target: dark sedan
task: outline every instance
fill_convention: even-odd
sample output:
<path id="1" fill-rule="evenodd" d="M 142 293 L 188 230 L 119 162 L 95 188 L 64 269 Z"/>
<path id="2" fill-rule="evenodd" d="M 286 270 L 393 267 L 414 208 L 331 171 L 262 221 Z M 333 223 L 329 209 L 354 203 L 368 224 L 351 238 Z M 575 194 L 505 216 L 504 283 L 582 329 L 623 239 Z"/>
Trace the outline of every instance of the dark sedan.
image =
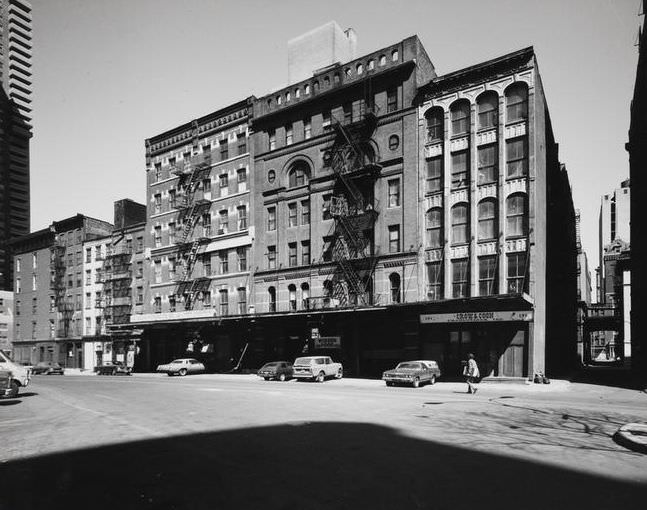
<path id="1" fill-rule="evenodd" d="M 395 369 L 387 371 L 383 373 L 383 379 L 388 387 L 397 384 L 404 384 L 411 385 L 416 388 L 425 383 L 435 384 L 436 380 L 441 374 L 440 370 L 436 361 L 428 360 L 416 360 L 414 361 L 402 362 L 397 365 Z"/>
<path id="2" fill-rule="evenodd" d="M 32 370 L 32 374 L 58 375 L 64 375 L 64 369 L 59 363 L 55 362 L 50 362 L 44 361 L 38 363 L 34 366 Z"/>
<path id="3" fill-rule="evenodd" d="M 263 378 L 267 381 L 271 379 L 275 379 L 280 381 L 284 381 L 293 377 L 293 368 L 291 363 L 285 361 L 269 362 L 259 369 L 258 376 Z"/>
<path id="4" fill-rule="evenodd" d="M 94 371 L 99 375 L 131 375 L 132 369 L 124 364 L 124 363 L 119 361 L 111 362 L 106 361 L 103 365 L 97 366 Z"/>

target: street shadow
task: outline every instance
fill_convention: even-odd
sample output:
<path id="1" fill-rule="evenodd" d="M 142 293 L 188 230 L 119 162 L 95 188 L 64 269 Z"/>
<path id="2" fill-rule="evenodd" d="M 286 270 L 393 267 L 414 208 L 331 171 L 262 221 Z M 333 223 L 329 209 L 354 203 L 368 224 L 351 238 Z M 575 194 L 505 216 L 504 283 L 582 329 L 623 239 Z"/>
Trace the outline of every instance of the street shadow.
<path id="1" fill-rule="evenodd" d="M 5 400 L 0 400 L 0 406 L 9 406 L 16 405 L 21 403 L 21 400 L 17 399 L 13 398 L 15 399 Z"/>
<path id="2" fill-rule="evenodd" d="M 626 389 L 633 389 L 644 390 L 644 382 L 640 381 L 632 371 L 625 368 L 614 366 L 609 366 L 589 365 L 581 368 L 572 374 L 568 379 L 572 382 L 608 386 Z"/>
<path id="3" fill-rule="evenodd" d="M 27 397 L 38 396 L 38 393 L 34 392 L 23 392 L 19 393 L 19 395 L 20 398 Z"/>
<path id="4" fill-rule="evenodd" d="M 631 483 L 529 461 L 407 437 L 390 428 L 368 424 L 299 422 L 292 424 L 187 435 L 113 445 L 6 462 L 0 465 L 0 510 L 51 509 L 57 501 L 62 508 L 181 510 L 244 509 L 432 509 L 517 509 L 532 510 L 586 508 L 605 509 L 641 507 L 647 497 L 647 484 Z"/>

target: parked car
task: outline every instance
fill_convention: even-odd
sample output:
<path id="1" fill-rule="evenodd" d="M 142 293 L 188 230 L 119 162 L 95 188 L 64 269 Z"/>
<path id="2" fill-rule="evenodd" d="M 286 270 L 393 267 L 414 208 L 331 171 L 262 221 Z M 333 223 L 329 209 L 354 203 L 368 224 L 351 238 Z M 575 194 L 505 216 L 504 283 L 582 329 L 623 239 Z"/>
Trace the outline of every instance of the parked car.
<path id="1" fill-rule="evenodd" d="M 433 385 L 441 374 L 439 367 L 436 361 L 428 360 L 414 360 L 400 363 L 393 369 L 383 373 L 383 379 L 388 387 L 397 384 L 409 384 L 416 388 L 423 384 L 428 383 Z"/>
<path id="2" fill-rule="evenodd" d="M 319 382 L 323 382 L 328 377 L 334 377 L 341 380 L 343 373 L 343 368 L 341 363 L 335 362 L 328 356 L 311 356 L 309 357 L 300 357 L 296 359 L 293 365 L 293 376 L 297 379 L 309 379 Z"/>
<path id="3" fill-rule="evenodd" d="M 64 375 L 64 369 L 58 362 L 52 362 L 44 361 L 38 363 L 33 367 L 32 372 L 33 374 L 58 375 Z"/>
<path id="4" fill-rule="evenodd" d="M 257 371 L 258 376 L 263 378 L 267 381 L 271 379 L 276 379 L 282 381 L 284 381 L 293 377 L 293 367 L 291 363 L 284 361 L 273 362 L 267 363 Z"/>
<path id="5" fill-rule="evenodd" d="M 159 365 L 156 370 L 158 372 L 167 373 L 169 376 L 176 375 L 184 376 L 190 374 L 200 373 L 205 371 L 205 365 L 197 360 L 192 358 L 185 358 L 181 359 L 176 359 L 166 364 Z"/>
<path id="6" fill-rule="evenodd" d="M 4 370 L 0 372 L 0 398 L 12 398 L 17 396 L 19 391 L 20 384 L 13 377 L 11 372 Z"/>
<path id="7" fill-rule="evenodd" d="M 6 371 L 10 372 L 13 379 L 19 386 L 25 387 L 29 385 L 32 373 L 32 367 L 24 366 L 13 361 L 4 353 L 0 349 L 0 371 Z"/>
<path id="8" fill-rule="evenodd" d="M 127 366 L 122 362 L 118 361 L 105 361 L 103 365 L 95 367 L 95 372 L 99 375 L 130 375 L 132 371 L 132 368 Z"/>

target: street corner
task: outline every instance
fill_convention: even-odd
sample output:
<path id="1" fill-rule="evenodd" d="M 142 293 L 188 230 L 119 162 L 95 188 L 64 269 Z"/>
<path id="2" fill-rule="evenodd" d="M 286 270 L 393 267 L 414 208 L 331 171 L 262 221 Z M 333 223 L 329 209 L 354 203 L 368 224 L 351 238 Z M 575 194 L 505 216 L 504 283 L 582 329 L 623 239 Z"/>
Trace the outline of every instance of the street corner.
<path id="1" fill-rule="evenodd" d="M 614 441 L 624 447 L 640 453 L 647 454 L 647 424 L 643 423 L 629 423 L 619 428 L 613 437 Z"/>

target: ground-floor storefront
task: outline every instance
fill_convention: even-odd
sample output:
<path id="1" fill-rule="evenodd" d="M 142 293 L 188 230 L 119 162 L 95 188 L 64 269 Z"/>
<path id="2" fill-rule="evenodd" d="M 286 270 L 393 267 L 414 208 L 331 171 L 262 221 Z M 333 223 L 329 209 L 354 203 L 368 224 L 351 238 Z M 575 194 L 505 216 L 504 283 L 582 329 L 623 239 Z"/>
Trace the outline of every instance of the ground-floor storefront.
<path id="1" fill-rule="evenodd" d="M 432 359 L 438 361 L 446 378 L 461 378 L 462 364 L 470 352 L 474 354 L 484 377 L 532 377 L 535 367 L 543 365 L 543 339 L 534 338 L 533 305 L 522 296 L 496 297 L 349 309 L 328 309 L 189 321 L 165 322 L 137 325 L 143 330 L 135 361 L 135 370 L 148 371 L 175 358 L 192 357 L 204 362 L 208 371 L 256 370 L 266 362 L 281 360 L 292 361 L 298 356 L 324 354 L 342 363 L 346 376 L 380 377 L 383 372 L 403 360 Z"/>

